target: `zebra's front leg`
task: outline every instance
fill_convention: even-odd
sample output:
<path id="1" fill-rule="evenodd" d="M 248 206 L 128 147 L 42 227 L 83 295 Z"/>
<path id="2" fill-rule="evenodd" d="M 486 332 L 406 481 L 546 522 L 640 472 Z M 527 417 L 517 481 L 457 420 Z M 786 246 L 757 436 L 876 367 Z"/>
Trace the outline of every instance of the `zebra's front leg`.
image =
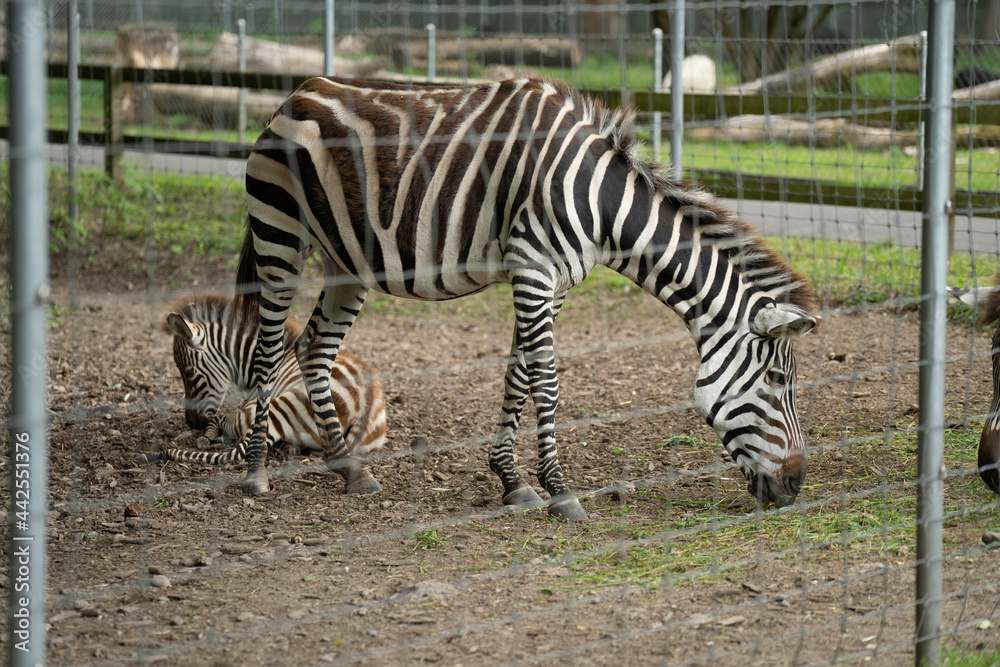
<path id="1" fill-rule="evenodd" d="M 534 280 L 514 281 L 513 292 L 519 347 L 523 354 L 530 394 L 536 410 L 538 450 L 538 478 L 541 485 L 550 494 L 549 514 L 567 520 L 586 520 L 587 516 L 576 497 L 571 494 L 564 481 L 555 443 L 555 414 L 559 398 L 558 379 L 555 364 L 553 330 L 554 320 L 566 294 L 553 294 L 546 299 L 542 286 Z"/>
<path id="2" fill-rule="evenodd" d="M 524 509 L 539 506 L 545 503 L 529 484 L 523 480 L 516 470 L 513 459 L 513 447 L 523 407 L 529 392 L 527 373 L 523 354 L 518 345 L 518 335 L 515 331 L 504 384 L 504 401 L 496 435 L 489 456 L 489 468 L 498 476 L 504 488 L 502 503 Z"/>
<path id="3" fill-rule="evenodd" d="M 341 342 L 357 317 L 368 291 L 366 287 L 355 284 L 337 284 L 343 278 L 331 271 L 332 264 L 327 266 L 327 278 L 334 282 L 323 290 L 306 328 L 300 337 L 297 346 L 297 359 L 308 390 L 311 406 L 323 449 L 323 456 L 329 470 L 336 470 L 345 480 L 345 492 L 362 494 L 380 491 L 381 486 L 346 446 L 331 388 L 331 373 Z"/>

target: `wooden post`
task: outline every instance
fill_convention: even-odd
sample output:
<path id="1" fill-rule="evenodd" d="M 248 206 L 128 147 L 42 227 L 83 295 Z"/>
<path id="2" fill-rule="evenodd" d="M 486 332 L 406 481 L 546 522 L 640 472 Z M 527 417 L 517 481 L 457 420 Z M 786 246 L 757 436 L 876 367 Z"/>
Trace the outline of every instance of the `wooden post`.
<path id="1" fill-rule="evenodd" d="M 107 68 L 104 90 L 105 146 L 105 169 L 108 176 L 117 182 L 121 182 L 123 178 L 121 163 L 123 148 L 123 127 L 122 118 L 123 84 L 121 67 L 113 65 Z"/>

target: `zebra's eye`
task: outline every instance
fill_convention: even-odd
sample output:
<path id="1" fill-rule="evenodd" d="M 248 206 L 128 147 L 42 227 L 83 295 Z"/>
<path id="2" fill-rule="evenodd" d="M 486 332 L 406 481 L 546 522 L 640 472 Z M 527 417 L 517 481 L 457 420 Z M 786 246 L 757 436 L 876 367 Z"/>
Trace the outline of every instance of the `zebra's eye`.
<path id="1" fill-rule="evenodd" d="M 773 386 L 784 386 L 786 383 L 786 376 L 784 372 L 776 369 L 772 369 L 766 373 L 766 381 Z"/>

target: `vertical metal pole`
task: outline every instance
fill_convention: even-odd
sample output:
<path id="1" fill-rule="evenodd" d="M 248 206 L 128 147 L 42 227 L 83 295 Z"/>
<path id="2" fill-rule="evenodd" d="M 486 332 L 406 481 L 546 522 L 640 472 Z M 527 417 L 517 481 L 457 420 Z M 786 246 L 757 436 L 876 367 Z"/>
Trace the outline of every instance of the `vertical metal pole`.
<path id="1" fill-rule="evenodd" d="M 240 86 L 238 94 L 238 120 L 239 142 L 241 145 L 246 143 L 246 88 Z M 245 74 L 246 70 L 245 42 L 246 28 L 246 20 L 241 18 L 237 21 L 238 31 L 238 69 L 241 74 Z"/>
<path id="2" fill-rule="evenodd" d="M 54 17 L 55 10 L 54 3 L 47 3 L 47 25 L 49 28 L 47 31 L 47 58 L 49 63 L 53 63 L 55 61 L 54 34 L 54 28 L 55 24 Z"/>
<path id="3" fill-rule="evenodd" d="M 68 76 L 68 123 L 67 152 L 68 174 L 67 213 L 67 277 L 69 284 L 70 306 L 75 309 L 79 307 L 78 287 L 78 266 L 77 262 L 79 213 L 78 184 L 79 176 L 79 136 L 81 121 L 81 106 L 79 72 L 80 48 L 80 18 L 77 0 L 68 0 Z"/>
<path id="4" fill-rule="evenodd" d="M 655 28 L 652 32 L 654 43 L 654 93 L 662 93 L 662 62 L 663 40 L 663 31 L 659 28 Z M 653 111 L 653 147 L 654 161 L 659 162 L 661 153 L 662 111 Z"/>
<path id="5" fill-rule="evenodd" d="M 10 248 L 11 283 L 11 350 L 12 401 L 9 426 L 9 541 L 8 660 L 13 667 L 46 664 L 46 586 L 48 445 L 46 429 L 47 407 L 47 337 L 44 302 L 48 295 L 47 127 L 46 63 L 45 59 L 46 15 L 45 0 L 9 0 L 8 22 L 10 150 L 11 243 Z"/>
<path id="6" fill-rule="evenodd" d="M 144 18 L 143 11 L 142 0 L 136 0 L 136 23 L 140 24 L 144 23 Z"/>
<path id="7" fill-rule="evenodd" d="M 929 63 L 928 74 L 928 102 L 923 209 L 919 399 L 918 476 L 917 495 L 916 640 L 916 665 L 938 665 L 940 660 L 942 595 L 943 452 L 946 320 L 946 290 L 950 199 L 953 52 L 955 20 L 955 0 L 933 0 L 930 10 L 928 40 Z"/>
<path id="8" fill-rule="evenodd" d="M 684 55 L 685 20 L 685 0 L 675 0 L 675 6 L 671 26 L 671 74 L 672 78 L 671 119 L 671 151 L 672 175 L 676 178 L 681 178 L 682 174 L 683 116 L 683 88 L 682 71 Z"/>
<path id="9" fill-rule="evenodd" d="M 334 50 L 334 30 L 335 26 L 334 7 L 334 0 L 325 0 L 324 42 L 324 74 L 328 76 L 335 76 Z"/>
<path id="10" fill-rule="evenodd" d="M 927 31 L 920 31 L 919 36 L 920 51 L 919 74 L 919 100 L 922 105 L 926 103 L 927 97 L 926 85 L 927 69 Z M 918 125 L 916 188 L 918 192 L 923 190 L 925 161 L 924 156 L 925 128 L 925 120 L 921 120 Z M 926 111 L 921 115 L 926 118 Z"/>
<path id="11" fill-rule="evenodd" d="M 436 25 L 431 23 L 426 25 L 427 35 L 427 77 L 429 83 L 434 83 L 436 76 Z"/>

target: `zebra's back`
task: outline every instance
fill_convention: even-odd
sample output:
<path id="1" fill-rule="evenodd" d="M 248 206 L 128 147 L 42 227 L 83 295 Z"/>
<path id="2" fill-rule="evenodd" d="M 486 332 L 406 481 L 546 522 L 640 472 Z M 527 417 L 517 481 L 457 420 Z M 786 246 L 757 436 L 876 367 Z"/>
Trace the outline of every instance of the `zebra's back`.
<path id="1" fill-rule="evenodd" d="M 319 230 L 316 246 L 344 271 L 359 278 L 365 285 L 393 295 L 429 299 L 445 299 L 469 293 L 505 279 L 509 234 L 524 204 L 538 212 L 553 204 L 543 200 L 543 188 L 532 185 L 543 176 L 534 161 L 544 158 L 543 147 L 553 143 L 547 157 L 554 162 L 560 131 L 568 131 L 577 116 L 592 116 L 594 104 L 544 81 L 524 79 L 469 86 L 413 88 L 368 82 L 353 83 L 333 78 L 313 78 L 302 84 L 273 116 L 247 162 L 247 193 L 251 224 L 261 240 L 276 229 L 287 228 L 287 220 L 306 220 Z M 273 242 L 297 248 L 298 243 L 275 238 Z M 559 224 L 559 216 L 549 216 L 548 226 Z M 552 248 L 554 254 L 578 248 Z"/>

